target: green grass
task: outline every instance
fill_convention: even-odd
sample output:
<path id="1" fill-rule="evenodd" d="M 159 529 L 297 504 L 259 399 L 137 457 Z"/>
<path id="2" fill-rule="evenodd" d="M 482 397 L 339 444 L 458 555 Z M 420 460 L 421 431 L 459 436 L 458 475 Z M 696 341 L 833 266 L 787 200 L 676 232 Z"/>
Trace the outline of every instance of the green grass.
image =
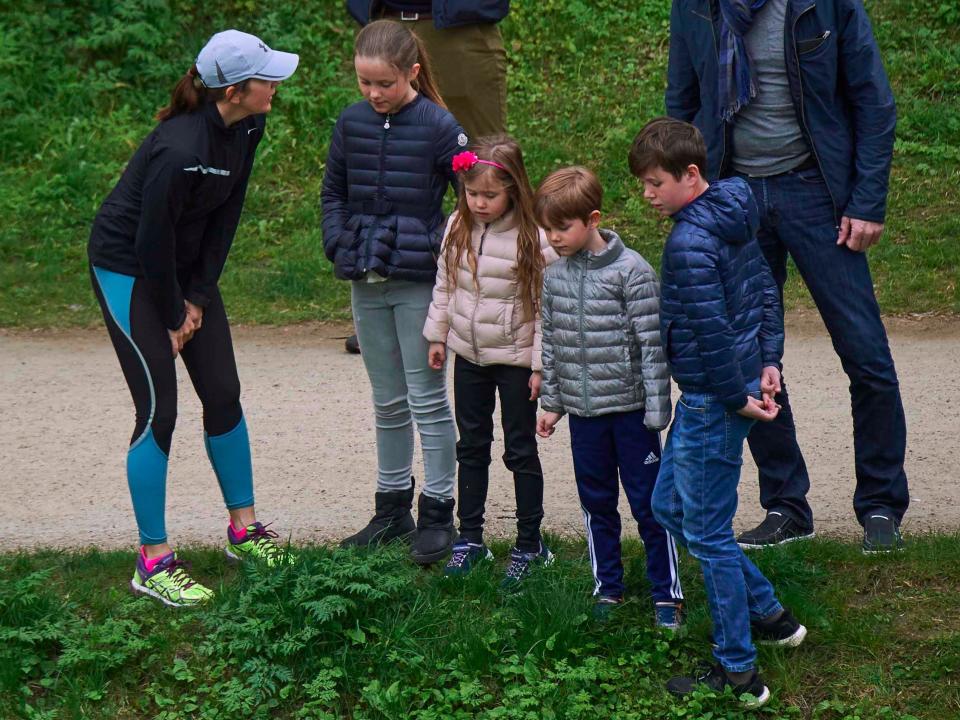
<path id="1" fill-rule="evenodd" d="M 277 323 L 348 317 L 347 284 L 336 281 L 320 250 L 319 190 L 330 129 L 341 107 L 358 97 L 351 71 L 352 24 L 339 1 L 309 2 L 232 0 L 211 6 L 175 0 L 87 0 L 56 4 L 28 0 L 0 14 L 0 140 L 0 326 L 82 326 L 100 321 L 85 269 L 85 245 L 92 216 L 140 140 L 153 127 L 151 117 L 211 32 L 231 25 L 260 33 L 272 46 L 301 52 L 301 69 L 281 90 L 251 184 L 245 212 L 222 284 L 233 319 L 242 322 Z M 646 120 L 662 112 L 669 3 L 664 0 L 516 0 L 502 27 L 509 53 L 509 126 L 524 147 L 534 180 L 561 164 L 577 162 L 595 167 L 605 184 L 607 221 L 656 264 L 667 227 L 645 208 L 624 161 L 629 141 Z M 914 0 L 871 0 L 868 5 L 898 100 L 900 119 L 885 238 L 871 253 L 878 297 L 884 312 L 959 312 L 960 228 L 960 12 L 955 3 Z M 795 278 L 788 287 L 788 305 L 809 305 L 809 298 Z"/>
<path id="2" fill-rule="evenodd" d="M 653 630 L 641 545 L 632 540 L 624 547 L 630 601 L 604 625 L 590 617 L 592 582 L 583 541 L 553 539 L 559 562 L 530 578 L 523 593 L 504 597 L 497 589 L 503 562 L 483 566 L 463 581 L 444 580 L 438 569 L 415 568 L 399 549 L 369 554 L 320 547 L 305 549 L 297 566 L 272 572 L 249 567 L 240 572 L 226 567 L 217 548 L 186 549 L 197 577 L 217 588 L 217 600 L 203 610 L 171 610 L 127 592 L 133 556 L 122 552 L 3 554 L 0 562 L 0 717 L 64 718 L 420 718 L 815 718 L 819 720 L 951 719 L 960 717 L 960 536 L 911 537 L 907 550 L 892 557 L 864 557 L 854 544 L 817 540 L 753 555 L 776 586 L 780 597 L 810 629 L 807 643 L 795 650 L 761 648 L 759 662 L 775 698 L 762 713 L 743 713 L 732 699 L 698 696 L 686 702 L 673 701 L 661 687 L 670 674 L 689 670 L 709 656 L 709 620 L 696 563 L 685 555 L 681 566 L 689 610 L 688 631 L 676 639 Z M 493 549 L 503 559 L 508 547 L 500 542 Z"/>

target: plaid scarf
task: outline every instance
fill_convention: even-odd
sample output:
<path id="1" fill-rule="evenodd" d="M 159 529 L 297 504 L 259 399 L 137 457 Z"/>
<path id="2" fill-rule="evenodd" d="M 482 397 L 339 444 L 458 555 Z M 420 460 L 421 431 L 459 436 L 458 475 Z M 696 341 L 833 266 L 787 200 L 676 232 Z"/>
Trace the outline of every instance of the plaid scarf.
<path id="1" fill-rule="evenodd" d="M 765 4 L 767 0 L 719 0 L 720 14 L 719 83 L 719 95 L 721 118 L 728 123 L 740 109 L 748 104 L 757 93 L 757 87 L 743 38 L 751 27 L 755 13 Z"/>

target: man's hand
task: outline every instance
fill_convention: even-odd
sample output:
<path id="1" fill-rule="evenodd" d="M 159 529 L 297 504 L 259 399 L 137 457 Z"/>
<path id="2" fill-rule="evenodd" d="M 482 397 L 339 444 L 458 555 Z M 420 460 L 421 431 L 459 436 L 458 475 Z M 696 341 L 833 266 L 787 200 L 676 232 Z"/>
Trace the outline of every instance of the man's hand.
<path id="1" fill-rule="evenodd" d="M 428 363 L 431 368 L 435 370 L 439 370 L 443 368 L 446 356 L 446 347 L 445 343 L 440 343 L 432 342 L 429 344 L 428 355 Z"/>
<path id="2" fill-rule="evenodd" d="M 561 413 L 551 412 L 544 412 L 538 419 L 536 432 L 540 437 L 547 438 L 551 436 L 554 432 L 557 424 L 562 417 Z"/>
<path id="3" fill-rule="evenodd" d="M 185 315 L 182 325 L 176 330 L 168 330 L 171 340 L 173 357 L 175 358 L 182 351 L 183 347 L 192 337 L 197 328 L 194 321 L 189 312 Z"/>
<path id="4" fill-rule="evenodd" d="M 172 355 L 175 359 L 182 349 L 182 340 L 179 331 L 168 330 L 168 334 L 171 342 L 172 351 Z"/>
<path id="5" fill-rule="evenodd" d="M 529 396 L 530 401 L 534 401 L 538 399 L 540 395 L 540 390 L 542 382 L 542 373 L 539 371 L 532 371 L 528 384 L 531 391 L 530 398 Z"/>
<path id="6" fill-rule="evenodd" d="M 781 391 L 781 374 L 778 368 L 770 366 L 763 369 L 760 380 L 760 388 L 764 401 L 768 398 L 773 399 L 775 395 Z"/>
<path id="7" fill-rule="evenodd" d="M 854 252 L 861 252 L 865 251 L 879 240 L 884 227 L 883 223 L 879 223 L 842 216 L 837 242 L 837 245 L 845 245 Z"/>
<path id="8" fill-rule="evenodd" d="M 776 418 L 780 408 L 769 396 L 762 401 L 748 395 L 747 404 L 736 412 L 741 415 L 750 419 L 765 422 L 770 422 Z"/>

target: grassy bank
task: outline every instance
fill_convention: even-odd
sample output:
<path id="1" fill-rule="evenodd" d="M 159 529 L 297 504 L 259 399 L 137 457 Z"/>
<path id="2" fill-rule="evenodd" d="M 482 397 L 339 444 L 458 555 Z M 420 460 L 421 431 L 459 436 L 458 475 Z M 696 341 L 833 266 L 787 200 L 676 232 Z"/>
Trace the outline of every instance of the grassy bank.
<path id="1" fill-rule="evenodd" d="M 784 601 L 810 629 L 807 642 L 796 650 L 761 649 L 760 663 L 775 700 L 760 713 L 743 713 L 731 698 L 696 697 L 684 703 L 671 699 L 661 686 L 672 673 L 687 671 L 709 656 L 709 620 L 696 563 L 685 555 L 681 561 L 690 618 L 685 636 L 673 638 L 652 629 L 641 546 L 631 541 L 625 548 L 629 601 L 606 625 L 593 620 L 590 610 L 592 582 L 583 541 L 554 541 L 559 561 L 530 578 L 523 593 L 503 597 L 497 589 L 507 545 L 493 545 L 499 560 L 458 583 L 416 568 L 398 550 L 369 555 L 318 548 L 306 549 L 298 565 L 275 572 L 227 569 L 217 548 L 186 550 L 197 577 L 218 589 L 217 599 L 207 608 L 175 612 L 125 590 L 133 566 L 130 552 L 4 554 L 0 560 L 0 717 L 69 719 L 182 718 L 482 718 L 486 719 L 597 718 L 813 718 L 817 720 L 953 720 L 960 715 L 960 536 L 912 538 L 907 550 L 893 557 L 864 557 L 856 545 L 816 540 L 755 555 Z"/>
<path id="2" fill-rule="evenodd" d="M 282 87 L 261 148 L 242 224 L 222 284 L 235 321 L 276 323 L 347 317 L 346 284 L 335 281 L 320 251 L 319 190 L 330 129 L 341 107 L 358 97 L 351 70 L 352 24 L 338 0 L 315 3 L 230 1 L 211 7 L 175 0 L 83 1 L 47 4 L 29 0 L 0 13 L 0 67 L 7 79 L 0 91 L 0 326 L 72 326 L 99 321 L 85 266 L 85 245 L 91 218 L 136 146 L 153 125 L 151 117 L 208 36 L 217 29 L 233 26 L 259 33 L 274 46 L 302 53 L 299 73 Z M 626 3 L 616 0 L 516 0 L 502 27 L 509 51 L 509 126 L 525 147 L 532 178 L 538 179 L 560 164 L 580 162 L 597 168 L 605 185 L 608 222 L 656 264 L 666 227 L 645 209 L 624 161 L 629 140 L 647 118 L 662 113 L 669 2 L 660 0 Z M 960 218 L 960 12 L 954 3 L 927 3 L 920 0 L 872 0 L 868 4 L 898 100 L 900 117 L 887 229 L 882 245 L 870 251 L 878 296 L 885 312 L 959 312 Z M 787 294 L 792 306 L 810 304 L 796 279 Z"/>

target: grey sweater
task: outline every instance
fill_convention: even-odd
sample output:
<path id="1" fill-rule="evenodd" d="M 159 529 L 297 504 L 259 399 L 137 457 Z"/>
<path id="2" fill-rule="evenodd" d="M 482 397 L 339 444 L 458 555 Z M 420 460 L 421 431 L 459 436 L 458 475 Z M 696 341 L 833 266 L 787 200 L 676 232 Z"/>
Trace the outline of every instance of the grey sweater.
<path id="1" fill-rule="evenodd" d="M 645 426 L 652 430 L 661 430 L 668 425 L 671 415 L 669 374 L 660 340 L 659 323 L 659 283 L 652 267 L 636 252 L 625 247 L 617 234 L 607 230 L 599 230 L 608 247 L 598 255 L 585 251 L 553 263 L 545 271 L 542 301 L 543 375 L 541 406 L 544 411 L 564 412 L 584 417 L 645 409 Z"/>

